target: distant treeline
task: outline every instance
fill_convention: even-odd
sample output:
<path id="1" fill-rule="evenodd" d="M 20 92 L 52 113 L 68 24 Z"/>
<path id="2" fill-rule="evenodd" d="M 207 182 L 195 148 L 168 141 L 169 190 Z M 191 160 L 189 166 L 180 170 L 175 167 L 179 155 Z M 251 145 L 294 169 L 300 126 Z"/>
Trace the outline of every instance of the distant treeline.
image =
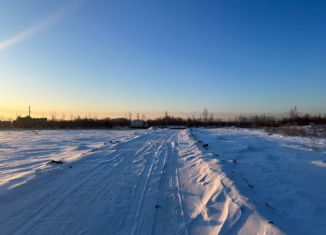
<path id="1" fill-rule="evenodd" d="M 164 117 L 147 120 L 147 127 L 154 127 L 182 126 L 191 127 L 229 127 L 231 126 L 245 128 L 272 127 L 279 127 L 289 125 L 298 125 L 300 126 L 313 124 L 318 125 L 326 125 L 326 116 L 316 116 L 306 115 L 302 116 L 298 115 L 293 115 L 286 118 L 278 119 L 277 118 L 263 115 L 258 115 L 249 117 L 241 116 L 232 120 L 225 120 L 215 119 L 212 114 L 209 118 L 204 115 L 200 117 L 185 118 L 166 115 Z M 129 128 L 131 125 L 131 120 L 126 118 L 121 118 L 113 119 L 107 118 L 101 119 L 79 118 L 72 120 L 56 120 L 54 119 L 50 120 L 27 118 L 21 118 L 11 122 L 0 122 L 0 128 L 39 129 L 101 129 L 124 128 Z"/>
<path id="2" fill-rule="evenodd" d="M 24 129 L 110 129 L 115 128 L 130 127 L 130 121 L 124 118 L 110 119 L 111 118 L 98 119 L 82 118 L 78 118 L 71 120 L 61 120 L 51 119 L 53 120 L 42 119 L 42 120 L 30 118 L 19 118 L 11 123 L 11 128 Z M 6 126 L 8 127 L 8 121 Z M 1 128 L 1 121 L 0 126 Z"/>
<path id="3" fill-rule="evenodd" d="M 231 119 L 227 121 L 218 119 L 210 119 L 206 120 L 202 118 L 183 118 L 170 116 L 162 118 L 158 118 L 153 120 L 148 120 L 148 126 L 163 126 L 183 125 L 189 127 L 231 127 L 231 126 L 244 128 L 267 127 L 277 127 L 289 125 L 296 125 L 303 126 L 312 124 L 319 125 L 326 125 L 326 116 L 313 116 L 309 115 L 301 116 L 290 117 L 278 119 L 277 118 L 263 115 L 258 115 L 249 117 L 241 116 L 232 120 Z"/>

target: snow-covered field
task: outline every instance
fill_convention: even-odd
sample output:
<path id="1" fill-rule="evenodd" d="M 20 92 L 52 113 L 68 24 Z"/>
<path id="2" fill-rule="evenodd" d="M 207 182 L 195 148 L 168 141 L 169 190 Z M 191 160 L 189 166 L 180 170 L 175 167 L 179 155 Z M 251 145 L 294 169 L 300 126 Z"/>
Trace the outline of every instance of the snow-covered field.
<path id="1" fill-rule="evenodd" d="M 95 150 L 95 149 L 105 145 L 119 142 L 123 142 L 138 136 L 141 131 L 67 131 L 0 131 L 0 193 L 25 182 L 34 177 L 35 175 L 44 171 L 54 169 L 48 163 L 50 159 L 57 160 L 63 160 L 67 162 L 72 162 L 78 160 L 84 155 Z"/>
<path id="2" fill-rule="evenodd" d="M 326 234 L 326 156 L 325 139 L 314 139 L 269 135 L 261 131 L 233 129 L 203 129 L 181 130 L 152 129 L 148 130 L 104 131 L 0 131 L 0 234 L 174 234 Z M 51 159 L 62 160 L 64 164 L 48 164 Z"/>

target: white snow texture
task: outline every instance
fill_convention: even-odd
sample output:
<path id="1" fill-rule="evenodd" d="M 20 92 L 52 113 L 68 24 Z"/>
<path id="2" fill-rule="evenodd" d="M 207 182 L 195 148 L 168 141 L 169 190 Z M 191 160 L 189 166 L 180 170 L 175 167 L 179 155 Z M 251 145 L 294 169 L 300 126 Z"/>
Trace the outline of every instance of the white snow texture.
<path id="1" fill-rule="evenodd" d="M 197 129 L 174 130 L 164 129 L 109 131 L 105 130 L 71 131 L 58 130 L 54 131 L 0 131 L 0 234 L 124 234 L 128 235 L 143 234 L 278 234 L 326 234 L 326 158 L 325 139 L 314 139 L 313 146 L 309 138 L 269 135 L 260 130 L 234 129 Z M 51 159 L 64 164 L 51 163 Z"/>

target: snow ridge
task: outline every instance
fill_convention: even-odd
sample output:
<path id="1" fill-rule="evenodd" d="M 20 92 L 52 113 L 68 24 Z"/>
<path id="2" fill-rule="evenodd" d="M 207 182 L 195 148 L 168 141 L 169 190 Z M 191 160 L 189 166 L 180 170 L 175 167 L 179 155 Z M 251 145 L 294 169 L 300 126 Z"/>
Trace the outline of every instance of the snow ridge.
<path id="1" fill-rule="evenodd" d="M 232 182 L 221 170 L 220 163 L 215 154 L 211 153 L 205 149 L 200 147 L 199 143 L 193 137 L 190 130 L 181 131 L 178 137 L 178 144 L 179 160 L 180 184 L 182 189 L 181 193 L 186 210 L 186 223 L 188 228 L 189 234 L 282 234 L 282 232 L 263 218 L 255 211 L 255 207 L 245 197 L 241 195 Z"/>

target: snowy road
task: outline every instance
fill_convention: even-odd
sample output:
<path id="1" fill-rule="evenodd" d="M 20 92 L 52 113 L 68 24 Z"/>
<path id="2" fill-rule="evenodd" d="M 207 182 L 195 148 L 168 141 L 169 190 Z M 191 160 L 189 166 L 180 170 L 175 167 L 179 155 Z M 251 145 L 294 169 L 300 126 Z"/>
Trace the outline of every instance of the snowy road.
<path id="1" fill-rule="evenodd" d="M 11 189 L 9 193 L 1 195 L 0 218 L 0 226 L 1 234 L 61 234 L 139 234 L 150 233 L 154 228 L 155 206 L 160 194 L 159 187 L 162 176 L 162 171 L 166 163 L 172 140 L 178 133 L 171 131 L 165 131 L 153 134 L 144 134 L 134 139 L 113 146 L 105 145 L 87 154 L 80 160 L 72 164 L 72 168 L 62 165 L 57 169 L 38 176 L 22 186 Z"/>
<path id="2" fill-rule="evenodd" d="M 305 143 L 302 139 L 285 139 L 265 135 L 258 132 L 226 129 L 208 130 L 201 129 L 187 130 L 174 130 L 155 129 L 139 131 L 42 131 L 37 134 L 27 132 L 0 132 L 0 234 L 172 234 L 304 234 L 310 231 L 314 234 L 324 234 L 326 226 L 323 222 L 326 218 L 325 205 L 324 201 L 320 201 L 325 195 L 325 186 L 314 184 L 308 180 L 326 177 L 322 162 L 326 154 L 322 151 L 307 151 Z M 46 164 L 48 160 L 54 158 L 65 162 L 61 165 Z M 303 221 L 299 219 L 300 212 L 306 224 L 290 224 Z M 204 148 L 203 143 L 208 143 L 208 147 Z M 310 162 L 317 162 L 317 166 Z"/>

